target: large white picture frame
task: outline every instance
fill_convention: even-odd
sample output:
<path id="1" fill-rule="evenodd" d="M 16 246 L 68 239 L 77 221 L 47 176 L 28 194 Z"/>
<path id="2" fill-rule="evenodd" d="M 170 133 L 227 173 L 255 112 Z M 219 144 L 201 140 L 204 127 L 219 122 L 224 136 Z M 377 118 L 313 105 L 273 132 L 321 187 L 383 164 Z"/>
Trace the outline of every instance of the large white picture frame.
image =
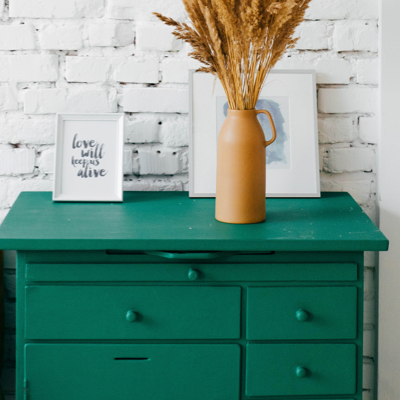
<path id="1" fill-rule="evenodd" d="M 260 109 L 264 108 L 271 112 L 277 129 L 277 140 L 267 148 L 266 169 L 266 197 L 320 197 L 320 189 L 318 141 L 315 70 L 273 70 L 269 75 L 263 88 L 256 108 Z M 190 90 L 190 150 L 189 173 L 189 197 L 215 197 L 216 185 L 217 137 L 224 120 L 228 106 L 221 83 L 213 75 L 191 70 L 189 82 Z M 265 120 L 259 119 L 266 135 L 266 140 L 270 139 L 270 127 L 267 119 L 264 115 Z"/>
<path id="2" fill-rule="evenodd" d="M 57 114 L 57 127 L 55 149 L 55 167 L 53 201 L 102 202 L 123 202 L 123 155 L 124 133 L 124 114 Z"/>

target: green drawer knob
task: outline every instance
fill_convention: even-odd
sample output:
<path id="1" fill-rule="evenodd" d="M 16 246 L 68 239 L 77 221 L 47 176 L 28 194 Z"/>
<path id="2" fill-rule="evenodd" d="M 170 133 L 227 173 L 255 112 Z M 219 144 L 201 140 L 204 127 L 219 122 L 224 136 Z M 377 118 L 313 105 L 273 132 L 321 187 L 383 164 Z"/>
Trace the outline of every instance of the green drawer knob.
<path id="1" fill-rule="evenodd" d="M 306 368 L 302 367 L 297 367 L 296 370 L 296 376 L 300 378 L 302 378 L 306 377 L 308 372 Z"/>
<path id="2" fill-rule="evenodd" d="M 139 314 L 137 312 L 130 310 L 126 313 L 126 317 L 127 321 L 132 322 L 137 321 L 139 316 Z"/>
<path id="3" fill-rule="evenodd" d="M 308 312 L 301 309 L 299 309 L 296 313 L 296 317 L 298 321 L 303 322 L 308 320 L 309 319 L 309 315 Z"/>
<path id="4" fill-rule="evenodd" d="M 194 269 L 190 269 L 188 273 L 188 279 L 192 281 L 194 281 L 198 279 L 199 277 L 199 273 L 198 271 Z"/>

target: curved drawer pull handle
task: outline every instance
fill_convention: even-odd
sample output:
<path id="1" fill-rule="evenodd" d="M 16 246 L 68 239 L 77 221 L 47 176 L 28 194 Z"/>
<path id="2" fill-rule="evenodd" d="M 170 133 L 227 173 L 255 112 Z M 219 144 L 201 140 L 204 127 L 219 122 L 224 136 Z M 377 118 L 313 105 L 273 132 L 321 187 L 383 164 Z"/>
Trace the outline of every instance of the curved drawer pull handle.
<path id="1" fill-rule="evenodd" d="M 132 310 L 128 310 L 126 314 L 126 320 L 129 322 L 133 322 L 138 320 L 139 316 L 140 315 L 136 312 Z"/>
<path id="2" fill-rule="evenodd" d="M 194 281 L 198 279 L 199 277 L 199 273 L 198 271 L 194 269 L 190 269 L 188 272 L 188 279 L 192 281 Z"/>
<path id="3" fill-rule="evenodd" d="M 169 259 L 211 259 L 229 256 L 231 253 L 223 252 L 215 252 L 193 253 L 171 252 L 157 251 L 144 251 L 145 254 L 155 256 L 161 257 Z"/>
<path id="4" fill-rule="evenodd" d="M 300 309 L 296 312 L 296 319 L 301 322 L 307 321 L 309 318 L 309 313 L 307 311 Z"/>
<path id="5" fill-rule="evenodd" d="M 296 376 L 300 378 L 303 378 L 307 376 L 309 372 L 305 367 L 297 367 L 296 370 Z"/>

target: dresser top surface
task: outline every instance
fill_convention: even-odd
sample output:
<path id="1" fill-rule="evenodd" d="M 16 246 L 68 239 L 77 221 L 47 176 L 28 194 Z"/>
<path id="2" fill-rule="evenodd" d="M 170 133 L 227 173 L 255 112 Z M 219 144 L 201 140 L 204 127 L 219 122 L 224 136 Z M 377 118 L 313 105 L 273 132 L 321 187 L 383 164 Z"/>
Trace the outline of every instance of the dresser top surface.
<path id="1" fill-rule="evenodd" d="M 388 241 L 348 193 L 323 193 L 320 199 L 266 199 L 267 218 L 263 223 L 248 225 L 235 225 L 218 222 L 214 217 L 215 199 L 191 199 L 186 192 L 124 192 L 124 203 L 53 203 L 51 192 L 22 192 L 0 228 L 0 248 L 18 250 L 141 250 L 214 251 L 373 251 L 388 250 Z"/>

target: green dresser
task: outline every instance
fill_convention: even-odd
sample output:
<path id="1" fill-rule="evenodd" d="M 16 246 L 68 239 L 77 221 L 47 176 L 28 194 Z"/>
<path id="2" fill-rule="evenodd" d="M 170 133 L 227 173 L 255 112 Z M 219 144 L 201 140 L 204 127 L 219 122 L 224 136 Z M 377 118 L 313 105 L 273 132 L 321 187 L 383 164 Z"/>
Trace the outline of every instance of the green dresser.
<path id="1" fill-rule="evenodd" d="M 189 199 L 186 193 L 168 192 L 126 192 L 123 204 L 99 203 L 95 204 L 53 203 L 48 192 L 25 192 L 20 195 L 0 229 L 0 248 L 17 250 L 17 400 L 271 400 L 275 399 L 312 400 L 362 400 L 363 332 L 363 251 L 387 251 L 388 241 L 347 193 L 324 193 L 320 199 L 266 199 L 267 221 L 256 225 L 229 225 L 214 220 L 214 199 Z"/>

